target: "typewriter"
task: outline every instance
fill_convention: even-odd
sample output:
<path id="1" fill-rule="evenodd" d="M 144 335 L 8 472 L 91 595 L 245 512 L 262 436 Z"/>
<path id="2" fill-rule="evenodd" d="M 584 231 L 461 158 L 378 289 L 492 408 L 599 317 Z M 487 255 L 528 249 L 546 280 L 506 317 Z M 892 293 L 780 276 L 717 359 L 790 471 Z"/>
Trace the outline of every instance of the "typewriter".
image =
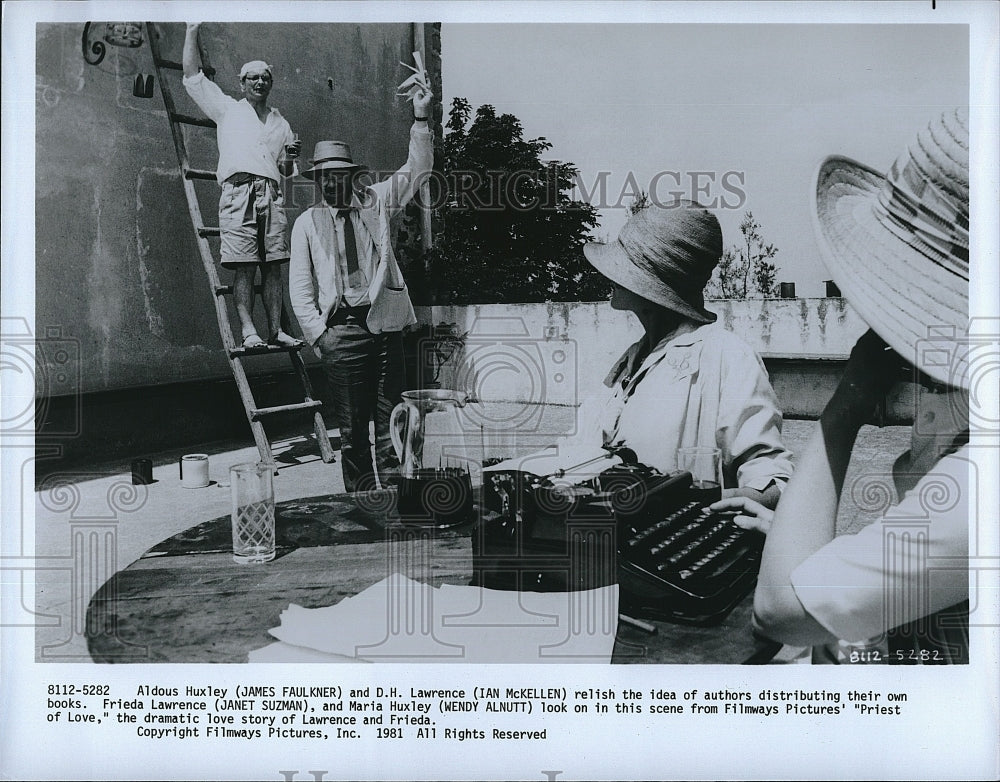
<path id="1" fill-rule="evenodd" d="M 731 514 L 714 514 L 703 511 L 721 492 L 696 487 L 689 472 L 666 475 L 638 462 L 629 449 L 613 448 L 587 462 L 540 475 L 520 469 L 497 468 L 484 471 L 483 519 L 473 534 L 473 583 L 493 589 L 533 591 L 565 591 L 591 589 L 618 582 L 621 610 L 632 615 L 688 624 L 708 625 L 720 622 L 755 586 L 763 542 L 761 533 L 742 529 L 731 521 Z"/>

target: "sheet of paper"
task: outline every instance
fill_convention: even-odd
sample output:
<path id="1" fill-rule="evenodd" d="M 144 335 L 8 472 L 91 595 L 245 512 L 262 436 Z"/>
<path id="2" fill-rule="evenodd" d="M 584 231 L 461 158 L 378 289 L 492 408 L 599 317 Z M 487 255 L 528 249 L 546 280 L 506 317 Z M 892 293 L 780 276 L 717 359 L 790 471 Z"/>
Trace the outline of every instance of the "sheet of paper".
<path id="1" fill-rule="evenodd" d="M 397 573 L 333 606 L 309 610 L 293 604 L 281 614 L 281 625 L 269 631 L 284 644 L 252 652 L 251 660 L 293 659 L 306 662 L 313 658 L 297 650 L 316 651 L 315 661 L 321 662 L 331 655 L 375 662 L 397 661 L 442 663 L 447 662 L 474 663 L 609 662 L 617 628 L 618 591 L 616 585 L 581 592 L 541 593 L 488 590 L 478 587 L 445 585 L 438 590 Z"/>
<path id="2" fill-rule="evenodd" d="M 611 467 L 621 465 L 622 461 L 619 457 L 598 446 L 569 440 L 535 453 L 510 459 L 482 469 L 484 473 L 516 470 L 540 476 L 563 474 L 554 479 L 565 485 L 574 485 L 590 480 Z"/>

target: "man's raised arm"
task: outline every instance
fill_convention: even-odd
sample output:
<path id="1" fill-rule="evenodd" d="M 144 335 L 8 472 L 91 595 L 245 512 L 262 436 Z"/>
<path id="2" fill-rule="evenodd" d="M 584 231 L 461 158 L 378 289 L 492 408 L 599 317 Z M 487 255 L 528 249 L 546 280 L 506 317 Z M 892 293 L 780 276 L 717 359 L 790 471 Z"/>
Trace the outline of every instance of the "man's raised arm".
<path id="1" fill-rule="evenodd" d="M 201 59 L 199 50 L 198 41 L 200 23 L 187 23 L 182 58 L 183 73 L 185 77 L 190 78 L 196 76 L 201 69 Z"/>
<path id="2" fill-rule="evenodd" d="M 218 123 L 227 109 L 235 100 L 226 94 L 212 81 L 206 77 L 202 71 L 202 63 L 199 48 L 199 31 L 200 23 L 187 23 L 186 32 L 182 55 L 183 81 L 184 86 L 189 95 L 207 116 Z"/>
<path id="3" fill-rule="evenodd" d="M 429 126 L 429 114 L 433 93 L 422 89 L 416 92 L 413 97 L 414 123 L 411 127 L 407 162 L 387 180 L 372 186 L 376 189 L 386 188 L 383 197 L 390 214 L 403 208 L 413 197 L 433 167 L 433 134 Z"/>

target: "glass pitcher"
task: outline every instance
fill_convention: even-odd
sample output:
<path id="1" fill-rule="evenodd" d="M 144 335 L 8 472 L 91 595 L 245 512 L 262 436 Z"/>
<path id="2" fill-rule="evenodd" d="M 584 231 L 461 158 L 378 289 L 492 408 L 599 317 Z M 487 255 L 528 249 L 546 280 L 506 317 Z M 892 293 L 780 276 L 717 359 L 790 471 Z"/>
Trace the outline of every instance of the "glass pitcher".
<path id="1" fill-rule="evenodd" d="M 397 509 L 401 518 L 405 520 L 429 522 L 439 526 L 461 523 L 471 518 L 472 507 L 471 477 L 465 457 L 465 435 L 459 410 L 469 401 L 467 393 L 441 389 L 409 390 L 402 394 L 403 401 L 393 409 L 390 419 L 390 435 L 400 464 L 397 500 Z"/>

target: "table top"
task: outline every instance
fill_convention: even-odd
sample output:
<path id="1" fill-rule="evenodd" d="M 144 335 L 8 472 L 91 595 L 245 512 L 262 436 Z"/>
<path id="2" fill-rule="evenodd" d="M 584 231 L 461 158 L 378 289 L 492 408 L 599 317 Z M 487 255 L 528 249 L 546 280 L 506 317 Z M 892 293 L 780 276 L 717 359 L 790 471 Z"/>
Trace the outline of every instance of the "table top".
<path id="1" fill-rule="evenodd" d="M 276 558 L 265 565 L 240 565 L 233 562 L 230 519 L 228 515 L 203 522 L 154 546 L 139 559 L 115 575 L 96 592 L 88 608 L 86 631 L 89 652 L 95 662 L 246 663 L 248 653 L 276 641 L 267 631 L 280 624 L 280 613 L 292 603 L 308 608 L 326 607 L 358 593 L 388 576 L 387 562 L 408 562 L 406 576 L 435 585 L 467 585 L 472 577 L 471 523 L 450 529 L 400 528 L 394 513 L 392 492 L 379 492 L 366 495 L 328 495 L 276 504 Z M 739 664 L 757 655 L 767 657 L 767 648 L 751 636 L 752 597 L 747 598 L 720 624 L 706 628 L 651 621 L 658 631 L 654 635 L 620 622 L 612 663 L 660 663 Z M 387 550 L 402 529 L 406 535 L 419 535 L 432 554 L 427 558 L 387 557 Z"/>

